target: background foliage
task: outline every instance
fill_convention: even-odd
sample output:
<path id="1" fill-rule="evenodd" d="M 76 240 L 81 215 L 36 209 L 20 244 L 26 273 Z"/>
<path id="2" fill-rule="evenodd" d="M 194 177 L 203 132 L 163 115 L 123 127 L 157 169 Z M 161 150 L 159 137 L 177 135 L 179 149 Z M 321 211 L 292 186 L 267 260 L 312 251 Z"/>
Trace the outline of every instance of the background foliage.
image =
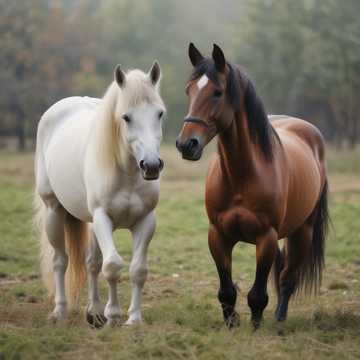
<path id="1" fill-rule="evenodd" d="M 112 72 L 115 65 L 120 62 L 126 68 L 139 67 L 147 71 L 155 58 L 159 60 L 163 70 L 163 95 L 168 106 L 168 120 L 166 126 L 166 138 L 171 141 L 177 133 L 186 110 L 185 83 L 190 71 L 187 50 L 188 43 L 193 40 L 204 53 L 209 53 L 214 41 L 222 46 L 229 60 L 242 64 L 253 79 L 269 113 L 285 113 L 301 116 L 318 125 L 328 139 L 339 145 L 346 143 L 353 147 L 360 139 L 359 113 L 360 67 L 360 23 L 358 19 L 360 4 L 359 0 L 299 0 L 295 1 L 281 0 L 197 0 L 150 0 L 72 0 L 0 0 L 0 84 L 0 135 L 7 136 L 16 134 L 20 148 L 24 148 L 26 136 L 33 140 L 39 116 L 53 103 L 63 97 L 74 95 L 101 96 L 112 79 Z"/>

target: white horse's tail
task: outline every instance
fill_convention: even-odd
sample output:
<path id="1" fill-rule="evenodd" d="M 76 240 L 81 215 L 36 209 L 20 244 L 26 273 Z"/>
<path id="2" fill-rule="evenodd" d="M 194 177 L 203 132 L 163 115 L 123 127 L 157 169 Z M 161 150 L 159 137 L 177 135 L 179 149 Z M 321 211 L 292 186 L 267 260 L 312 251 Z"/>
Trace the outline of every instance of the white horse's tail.
<path id="1" fill-rule="evenodd" d="M 80 292 L 84 285 L 86 280 L 85 254 L 88 245 L 89 231 L 87 224 L 77 219 L 66 212 L 64 228 L 66 248 L 69 256 L 69 265 L 67 270 L 65 279 L 67 300 L 70 308 L 77 306 L 79 301 Z M 45 230 L 45 225 L 46 207 L 38 194 L 35 194 L 35 208 L 36 212 L 35 219 L 35 223 L 38 230 L 38 234 L 40 242 L 40 265 L 42 278 L 50 297 L 54 296 L 55 286 L 54 288 L 53 259 L 54 251 L 50 243 Z"/>
<path id="2" fill-rule="evenodd" d="M 89 235 L 89 229 L 88 224 L 81 221 L 71 215 L 72 214 L 67 213 L 65 219 L 65 238 L 67 250 L 69 257 L 69 267 L 66 276 L 66 292 L 68 295 L 68 299 L 70 307 L 73 305 L 78 304 L 80 292 L 84 285 L 86 280 L 86 269 L 85 262 L 86 250 L 88 245 Z"/>
<path id="3" fill-rule="evenodd" d="M 34 200 L 34 207 L 35 211 L 34 222 L 37 232 L 38 237 L 40 242 L 40 268 L 42 279 L 48 291 L 50 297 L 54 297 L 54 285 L 53 276 L 52 261 L 54 252 L 52 247 L 49 241 L 46 233 L 45 228 L 46 207 L 39 195 L 35 191 Z"/>

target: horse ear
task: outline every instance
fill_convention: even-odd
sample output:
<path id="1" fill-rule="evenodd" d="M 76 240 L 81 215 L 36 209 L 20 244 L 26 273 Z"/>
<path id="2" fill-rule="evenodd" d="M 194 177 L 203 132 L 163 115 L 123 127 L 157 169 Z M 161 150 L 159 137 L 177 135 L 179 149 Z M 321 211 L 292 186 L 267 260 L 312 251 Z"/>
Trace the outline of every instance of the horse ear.
<path id="1" fill-rule="evenodd" d="M 154 86 L 157 85 L 158 81 L 160 80 L 161 74 L 161 70 L 159 65 L 157 61 L 155 60 L 148 74 L 151 81 L 151 82 Z"/>
<path id="2" fill-rule="evenodd" d="M 204 58 L 203 56 L 200 52 L 195 46 L 192 42 L 189 44 L 188 53 L 189 57 L 192 64 L 195 68 Z"/>
<path id="3" fill-rule="evenodd" d="M 119 86 L 121 88 L 123 88 L 125 84 L 126 78 L 125 74 L 121 69 L 121 67 L 119 63 L 115 68 L 114 73 L 114 78 L 116 82 Z"/>
<path id="4" fill-rule="evenodd" d="M 225 69 L 226 62 L 224 54 L 222 50 L 218 45 L 214 44 L 213 45 L 213 50 L 212 55 L 217 71 L 222 73 Z"/>

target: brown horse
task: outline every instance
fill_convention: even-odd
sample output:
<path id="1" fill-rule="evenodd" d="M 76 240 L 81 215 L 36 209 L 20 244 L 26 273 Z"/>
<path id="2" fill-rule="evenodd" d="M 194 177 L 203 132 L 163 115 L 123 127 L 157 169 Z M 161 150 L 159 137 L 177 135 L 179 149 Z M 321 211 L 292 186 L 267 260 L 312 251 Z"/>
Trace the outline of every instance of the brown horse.
<path id="1" fill-rule="evenodd" d="M 209 247 L 217 268 L 220 280 L 218 296 L 226 323 L 230 327 L 238 324 L 240 318 L 234 309 L 237 295 L 232 279 L 232 249 L 238 241 L 256 244 L 256 274 L 254 283 L 248 295 L 248 304 L 251 310 L 253 324 L 257 329 L 262 319 L 263 310 L 268 304 L 267 284 L 270 271 L 274 264 L 275 285 L 278 293 L 278 303 L 275 315 L 278 322 L 286 319 L 289 299 L 296 290 L 316 290 L 320 284 L 324 260 L 325 237 L 328 219 L 327 204 L 327 181 L 324 154 L 324 140 L 319 130 L 306 121 L 286 116 L 272 116 L 270 121 L 252 83 L 240 67 L 226 62 L 223 51 L 215 44 L 211 58 L 204 58 L 194 45 L 189 45 L 189 56 L 194 69 L 186 88 L 190 100 L 189 111 L 176 144 L 184 159 L 197 160 L 201 157 L 203 148 L 218 134 L 218 152 L 211 161 L 206 183 L 206 207 L 209 220 Z M 279 249 L 278 239 L 286 238 L 283 251 Z"/>

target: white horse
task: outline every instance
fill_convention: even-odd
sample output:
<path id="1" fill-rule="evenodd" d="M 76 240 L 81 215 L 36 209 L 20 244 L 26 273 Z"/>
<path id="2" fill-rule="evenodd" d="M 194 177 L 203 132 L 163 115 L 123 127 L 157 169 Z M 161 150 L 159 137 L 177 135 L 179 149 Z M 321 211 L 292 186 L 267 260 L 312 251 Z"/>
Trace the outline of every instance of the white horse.
<path id="1" fill-rule="evenodd" d="M 50 317 L 55 321 L 64 319 L 68 311 L 68 303 L 75 302 L 88 272 L 89 299 L 86 318 L 96 326 L 101 326 L 106 320 L 109 325 L 117 324 L 121 313 L 116 288 L 124 262 L 114 246 L 112 232 L 119 227 L 131 230 L 133 241 L 133 256 L 130 266 L 130 276 L 132 284 L 132 297 L 126 324 L 138 323 L 142 320 L 140 308 L 142 289 L 147 276 L 147 249 L 155 229 L 155 209 L 159 196 L 159 175 L 164 165 L 159 154 L 165 108 L 159 93 L 160 70 L 159 63 L 155 62 L 147 75 L 139 70 L 133 70 L 125 74 L 118 65 L 115 70 L 115 80 L 109 87 L 103 99 L 83 97 L 72 97 L 61 100 L 46 111 L 39 122 L 35 163 L 36 187 L 39 225 L 41 229 L 42 276 L 55 300 L 55 308 Z M 109 285 L 109 298 L 104 310 L 99 298 L 97 280 L 100 269 Z M 69 262 L 70 267 L 68 272 L 65 292 L 65 273 Z"/>

